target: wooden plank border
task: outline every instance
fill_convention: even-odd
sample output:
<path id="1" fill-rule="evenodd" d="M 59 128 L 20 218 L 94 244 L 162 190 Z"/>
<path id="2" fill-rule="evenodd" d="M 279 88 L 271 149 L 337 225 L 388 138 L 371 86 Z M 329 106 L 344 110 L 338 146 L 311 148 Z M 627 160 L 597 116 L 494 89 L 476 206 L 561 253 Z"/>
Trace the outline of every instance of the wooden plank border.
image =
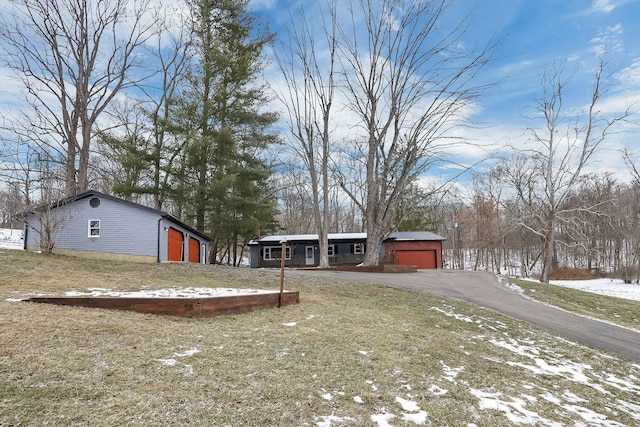
<path id="1" fill-rule="evenodd" d="M 256 310 L 279 307 L 279 292 L 275 291 L 267 293 L 213 297 L 183 298 L 140 298 L 118 297 L 35 297 L 24 300 L 28 302 L 110 309 L 132 311 L 152 314 L 199 318 L 233 314 L 240 314 Z M 299 304 L 299 291 L 284 291 L 282 298 L 282 305 Z"/>

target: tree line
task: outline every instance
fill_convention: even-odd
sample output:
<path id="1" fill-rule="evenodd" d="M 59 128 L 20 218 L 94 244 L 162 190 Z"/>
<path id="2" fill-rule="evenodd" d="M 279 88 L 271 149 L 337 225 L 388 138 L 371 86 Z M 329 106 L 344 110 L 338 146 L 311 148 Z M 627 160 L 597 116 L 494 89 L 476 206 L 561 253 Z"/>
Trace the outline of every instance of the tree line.
<path id="1" fill-rule="evenodd" d="M 278 116 L 265 108 L 270 96 L 261 74 L 265 63 L 265 49 L 274 39 L 266 24 L 249 12 L 247 0 L 192 0 L 155 7 L 150 1 L 107 0 L 96 1 L 13 0 L 9 14 L 3 15 L 0 35 L 4 52 L 2 64 L 14 73 L 15 82 L 24 89 L 21 93 L 24 108 L 3 114 L 3 176 L 7 183 L 4 193 L 13 200 L 7 207 L 24 207 L 95 189 L 168 211 L 213 238 L 212 253 L 233 252 L 261 229 L 274 229 L 275 199 L 268 180 L 273 170 L 264 151 L 279 140 L 271 128 Z"/>
<path id="2" fill-rule="evenodd" d="M 92 188 L 167 211 L 213 238 L 212 260 L 237 265 L 246 242 L 258 235 L 276 232 L 319 234 L 321 267 L 328 267 L 328 232 L 367 231 L 366 264 L 376 264 L 382 239 L 395 230 L 431 230 L 448 237 L 450 267 L 510 269 L 516 255 L 521 275 L 538 268 L 547 282 L 554 267 L 572 257 L 577 265 L 584 260 L 586 267 L 619 270 L 632 265 L 634 220 L 625 219 L 626 232 L 620 241 L 613 239 L 613 211 L 603 211 L 613 203 L 622 212 L 620 196 L 636 190 L 633 185 L 611 181 L 609 190 L 591 187 L 599 182 L 584 171 L 617 126 L 631 115 L 628 110 L 605 116 L 599 109 L 609 76 L 604 57 L 594 69 L 593 86 L 584 112 L 565 105 L 564 94 L 569 81 L 561 63 L 544 69 L 539 86 L 542 94 L 532 107 L 528 146 L 512 146 L 490 173 L 475 176 L 471 196 L 456 195 L 453 180 L 429 187 L 420 182 L 437 165 L 456 164 L 451 152 L 473 143 L 454 131 L 470 124 L 467 109 L 501 81 L 488 79 L 483 73 L 498 51 L 500 42 L 491 38 L 471 48 L 460 42 L 469 24 L 468 17 L 448 25 L 449 1 L 422 2 L 386 0 L 330 1 L 311 13 L 302 6 L 291 13 L 287 34 L 275 35 L 264 20 L 250 11 L 247 0 L 191 0 L 152 8 L 148 1 L 110 0 L 99 2 L 39 0 L 12 0 L 10 12 L 1 18 L 2 66 L 13 71 L 16 85 L 22 88 L 21 109 L 3 113 L 1 174 L 6 185 L 0 191 L 3 224 L 10 223 L 16 211 Z M 278 69 L 281 83 L 268 85 L 263 73 L 272 64 Z M 617 260 L 601 257 L 605 247 Z M 627 155 L 630 170 L 635 172 L 632 156 Z"/>

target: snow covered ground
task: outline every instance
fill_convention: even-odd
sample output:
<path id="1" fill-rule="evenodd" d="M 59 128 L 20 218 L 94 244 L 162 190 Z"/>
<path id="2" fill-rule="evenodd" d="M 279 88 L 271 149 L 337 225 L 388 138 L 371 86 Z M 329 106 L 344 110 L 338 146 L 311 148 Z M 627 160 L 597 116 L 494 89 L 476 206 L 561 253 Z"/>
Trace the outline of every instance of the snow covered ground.
<path id="1" fill-rule="evenodd" d="M 609 418 L 612 413 L 626 413 L 640 425 L 640 407 L 636 397 L 640 395 L 639 364 L 633 364 L 628 376 L 618 377 L 607 371 L 602 371 L 558 352 L 554 347 L 534 338 L 516 339 L 509 336 L 509 327 L 503 323 L 490 317 L 470 316 L 457 312 L 452 306 L 444 305 L 430 308 L 456 321 L 463 322 L 479 331 L 474 341 L 485 341 L 494 346 L 507 350 L 514 357 L 493 361 L 497 363 L 504 363 L 522 370 L 522 381 L 510 384 L 509 392 L 499 386 L 491 385 L 475 388 L 465 380 L 466 366 L 450 366 L 446 360 L 440 360 L 441 376 L 427 379 L 423 377 L 420 381 L 431 381 L 429 399 L 438 399 L 447 395 L 451 390 L 466 387 L 475 400 L 481 416 L 483 411 L 500 411 L 510 425 L 521 425 L 559 427 L 570 425 L 576 426 L 627 427 Z M 413 393 L 414 385 L 411 381 L 400 381 L 395 399 L 397 406 L 380 408 L 369 418 L 377 427 L 391 427 L 409 422 L 413 425 L 432 425 L 428 412 L 420 406 L 419 401 L 425 399 Z M 321 389 L 317 391 L 323 399 L 332 401 L 337 409 L 347 399 L 362 405 L 363 399 L 359 396 L 350 396 L 341 391 Z M 589 407 L 589 401 L 583 393 L 585 389 L 592 389 L 599 393 L 612 396 L 608 406 L 597 411 Z M 316 417 L 316 425 L 322 427 L 340 426 L 356 420 L 348 416 L 339 417 L 332 414 Z M 574 423 L 569 424 L 541 415 L 538 408 L 551 406 L 558 419 L 574 418 Z M 531 380 L 530 375 L 556 379 L 549 387 Z M 366 382 L 374 391 L 378 392 L 378 383 L 372 379 Z M 359 350 L 363 358 L 369 357 L 370 350 Z M 465 427 L 477 427 L 476 423 L 468 422 Z"/>
<path id="2" fill-rule="evenodd" d="M 23 230 L 0 228 L 0 249 L 14 249 L 19 250 L 23 248 Z"/>
<path id="3" fill-rule="evenodd" d="M 636 397 L 640 395 L 640 365 L 631 363 L 629 374 L 621 377 L 561 354 L 551 345 L 536 337 L 515 339 L 511 336 L 507 325 L 493 318 L 465 314 L 444 303 L 430 308 L 455 322 L 463 322 L 478 331 L 473 340 L 506 350 L 514 356 L 494 361 L 499 364 L 505 363 L 522 370 L 522 381 L 507 388 L 492 386 L 473 386 L 465 380 L 467 366 L 440 359 L 441 373 L 434 377 L 414 379 L 422 383 L 428 380 L 429 399 L 445 398 L 449 393 L 461 393 L 460 389 L 466 387 L 480 415 L 486 411 L 501 411 L 505 421 L 515 425 L 560 426 L 569 425 L 543 414 L 540 408 L 551 406 L 558 419 L 566 420 L 573 417 L 575 426 L 621 427 L 621 424 L 610 419 L 610 414 L 625 413 L 640 425 L 640 405 Z M 414 392 L 414 382 L 399 378 L 393 405 L 375 408 L 370 415 L 371 423 L 379 427 L 388 427 L 406 423 L 419 426 L 431 424 L 430 415 L 419 403 L 425 399 Z M 221 288 L 174 288 L 133 292 L 117 292 L 102 288 L 91 288 L 84 292 L 70 291 L 67 296 L 173 297 L 217 296 L 262 292 L 258 290 Z M 640 301 L 640 285 L 609 279 L 580 281 L 554 281 L 553 284 L 597 293 Z M 187 376 L 194 373 L 189 359 L 204 350 L 193 345 L 185 351 L 172 351 L 165 357 L 152 359 L 164 369 L 181 369 Z M 354 402 L 359 405 L 365 404 L 363 397 L 326 387 L 316 391 L 321 398 L 331 402 L 333 408 L 350 407 Z M 340 426 L 357 420 L 347 414 L 339 416 L 333 413 L 315 415 L 315 425 L 321 427 Z M 0 229 L 0 249 L 22 249 L 22 235 L 20 231 Z M 605 408 L 598 409 L 589 406 L 588 396 L 583 393 L 586 388 L 611 397 L 610 404 Z M 289 319 L 281 325 L 294 329 L 316 320 L 314 314 L 300 319 Z M 556 379 L 562 387 L 550 386 L 532 381 L 530 375 Z M 367 347 L 357 350 L 364 363 L 373 351 Z M 376 378 L 370 378 L 365 381 L 374 392 L 381 386 Z M 469 422 L 465 427 L 476 427 L 475 423 Z"/>
<path id="4" fill-rule="evenodd" d="M 593 279 L 591 280 L 554 280 L 549 282 L 552 284 L 595 293 L 603 295 L 640 301 L 640 284 L 625 284 L 622 280 L 616 279 Z"/>

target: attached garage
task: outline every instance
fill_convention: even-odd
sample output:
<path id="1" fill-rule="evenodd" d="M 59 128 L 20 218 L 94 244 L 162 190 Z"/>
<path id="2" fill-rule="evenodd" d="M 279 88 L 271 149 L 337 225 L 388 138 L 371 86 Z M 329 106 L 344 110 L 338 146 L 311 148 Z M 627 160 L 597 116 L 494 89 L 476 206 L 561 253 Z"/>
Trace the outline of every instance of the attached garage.
<path id="1" fill-rule="evenodd" d="M 396 250 L 396 264 L 403 265 L 415 265 L 419 269 L 437 269 L 437 250 Z"/>
<path id="2" fill-rule="evenodd" d="M 419 269 L 435 269 L 442 268 L 443 264 L 442 259 L 442 242 L 447 239 L 443 237 L 430 232 L 394 232 L 385 242 L 385 248 L 387 259 L 395 260 L 395 264 L 404 265 L 414 265 Z"/>

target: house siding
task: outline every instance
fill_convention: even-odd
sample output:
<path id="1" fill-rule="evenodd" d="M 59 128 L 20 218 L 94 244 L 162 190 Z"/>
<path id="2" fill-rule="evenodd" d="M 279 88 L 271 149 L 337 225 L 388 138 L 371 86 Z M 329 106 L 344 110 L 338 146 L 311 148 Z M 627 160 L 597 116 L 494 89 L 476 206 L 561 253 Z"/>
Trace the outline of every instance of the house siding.
<path id="1" fill-rule="evenodd" d="M 411 259 L 410 255 L 414 255 L 420 259 L 421 254 L 434 259 L 433 266 L 422 268 L 442 268 L 442 241 L 447 239 L 430 232 L 394 232 L 382 243 L 378 256 L 380 262 L 396 264 L 398 260 L 405 262 Z M 317 235 L 288 235 L 284 236 L 267 236 L 250 243 L 251 268 L 264 267 L 275 267 L 280 265 L 280 260 L 263 260 L 263 248 L 278 246 L 281 239 L 286 239 L 292 250 L 292 260 L 286 260 L 286 266 L 306 266 L 306 246 L 314 246 L 314 264 L 319 265 L 319 253 Z M 366 244 L 366 235 L 362 233 L 338 233 L 329 235 L 329 243 L 334 249 L 333 254 L 328 256 L 330 265 L 350 264 L 354 265 L 362 263 L 365 255 L 361 253 L 354 253 L 354 245 Z M 401 252 L 402 257 L 396 257 Z"/>
<path id="2" fill-rule="evenodd" d="M 100 205 L 96 207 L 90 206 L 90 200 L 95 197 L 88 197 L 57 208 L 51 211 L 52 217 L 61 222 L 54 235 L 55 249 L 82 251 L 126 254 L 157 257 L 158 253 L 157 243 L 158 227 L 158 222 L 160 215 L 109 199 L 96 196 L 100 201 Z M 100 237 L 88 237 L 88 225 L 90 220 L 100 220 Z M 39 246 L 40 235 L 36 232 L 30 232 L 28 245 Z"/>
<path id="3" fill-rule="evenodd" d="M 330 241 L 329 245 L 335 245 L 336 250 L 335 255 L 329 257 L 330 264 L 358 264 L 363 262 L 364 258 L 364 254 L 354 254 L 351 247 L 355 244 L 364 244 L 365 240 L 354 240 L 352 241 Z M 287 244 L 291 249 L 291 259 L 285 260 L 285 266 L 306 266 L 306 246 L 314 246 L 314 265 L 319 265 L 319 256 L 318 241 L 292 241 Z M 274 241 L 268 241 L 250 246 L 250 264 L 251 268 L 267 267 L 280 267 L 280 260 L 263 260 L 263 248 L 268 247 L 280 247 L 280 244 Z M 384 253 L 384 247 L 381 247 L 380 256 L 383 257 Z"/>
<path id="4" fill-rule="evenodd" d="M 182 232 L 186 243 L 191 236 L 198 241 L 201 251 L 199 262 L 205 262 L 208 249 L 208 240 L 191 232 L 181 224 L 163 212 L 97 193 L 73 201 L 67 204 L 51 209 L 50 214 L 58 223 L 53 238 L 55 243 L 54 252 L 66 254 L 100 258 L 99 254 L 112 254 L 103 258 L 137 261 L 166 261 L 168 253 L 168 238 L 166 230 L 170 227 Z M 26 232 L 25 249 L 38 250 L 40 243 L 39 232 L 31 230 L 25 225 Z M 89 224 L 91 220 L 100 220 L 99 237 L 89 237 Z M 31 213 L 26 215 L 25 222 L 37 230 L 39 229 L 38 215 Z M 189 260 L 188 244 L 185 244 L 183 261 Z M 91 205 L 91 199 L 99 199 L 99 205 Z"/>

